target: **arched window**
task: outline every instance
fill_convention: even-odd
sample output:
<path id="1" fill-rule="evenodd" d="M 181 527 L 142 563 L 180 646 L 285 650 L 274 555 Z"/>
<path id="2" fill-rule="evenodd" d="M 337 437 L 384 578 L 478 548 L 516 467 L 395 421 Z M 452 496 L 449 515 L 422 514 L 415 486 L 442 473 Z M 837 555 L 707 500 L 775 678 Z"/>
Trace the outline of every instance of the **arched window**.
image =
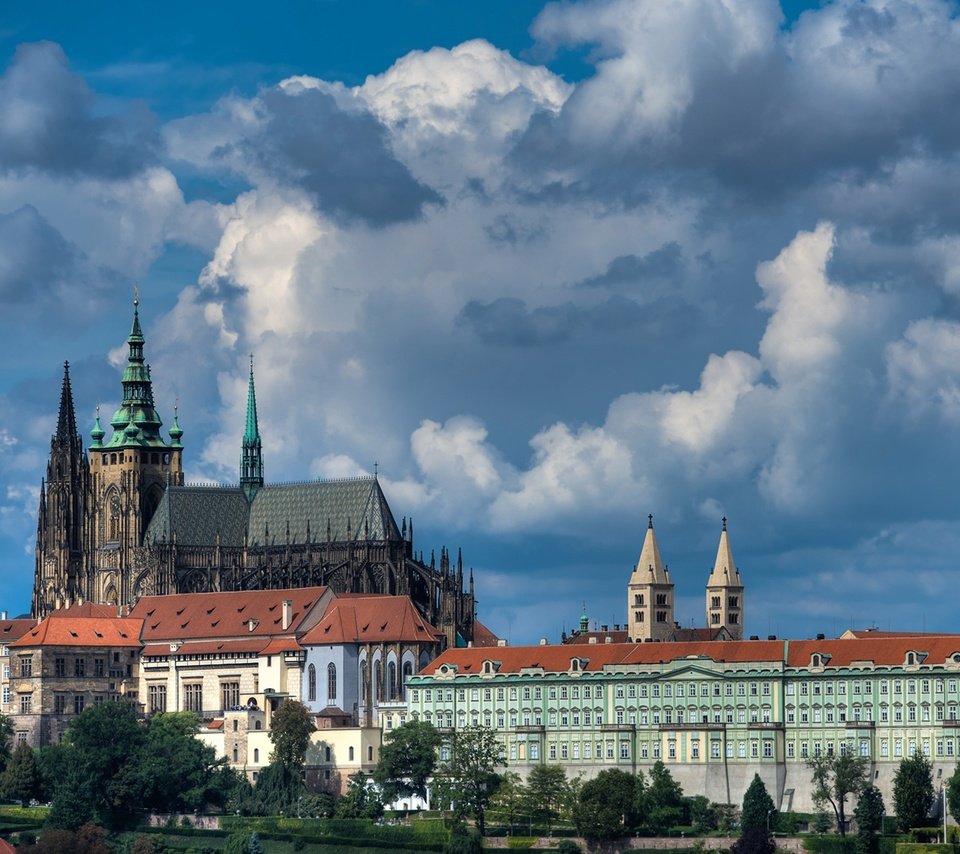
<path id="1" fill-rule="evenodd" d="M 379 660 L 375 663 L 374 678 L 375 683 L 374 688 L 374 702 L 379 703 L 382 698 L 382 664 Z"/>
<path id="2" fill-rule="evenodd" d="M 387 695 L 389 700 L 395 700 L 397 691 L 396 672 L 396 663 L 391 661 L 388 665 L 388 678 Z"/>
<path id="3" fill-rule="evenodd" d="M 327 685 L 328 703 L 331 704 L 337 697 L 337 674 L 336 665 L 332 662 L 328 664 L 327 672 L 328 686 Z"/>
<path id="4" fill-rule="evenodd" d="M 402 687 L 402 691 L 405 691 L 405 687 L 408 679 L 412 674 L 412 662 L 407 661 L 403 664 L 402 673 L 403 682 Z"/>
<path id="5" fill-rule="evenodd" d="M 316 691 L 317 687 L 316 680 L 316 668 L 314 664 L 310 664 L 308 670 L 308 698 L 311 702 L 316 700 Z"/>
<path id="6" fill-rule="evenodd" d="M 366 703 L 368 698 L 367 687 L 367 662 L 363 661 L 360 668 L 361 694 L 361 702 Z"/>
<path id="7" fill-rule="evenodd" d="M 349 750 L 349 761 L 354 761 L 354 747 L 350 745 Z"/>
<path id="8" fill-rule="evenodd" d="M 254 752 L 254 761 L 255 763 L 259 762 L 259 749 L 255 747 Z"/>

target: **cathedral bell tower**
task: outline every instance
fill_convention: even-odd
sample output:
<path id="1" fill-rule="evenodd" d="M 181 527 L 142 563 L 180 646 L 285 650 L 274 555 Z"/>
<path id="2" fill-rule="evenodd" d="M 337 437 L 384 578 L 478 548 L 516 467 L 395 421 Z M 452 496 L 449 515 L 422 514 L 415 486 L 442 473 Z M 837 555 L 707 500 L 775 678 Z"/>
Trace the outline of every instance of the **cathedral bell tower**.
<path id="1" fill-rule="evenodd" d="M 68 362 L 65 363 L 56 431 L 53 435 L 45 480 L 41 485 L 35 558 L 35 575 L 32 614 L 39 617 L 84 595 L 86 580 L 84 573 L 84 531 L 90 475 L 89 467 L 77 429 Z"/>
<path id="2" fill-rule="evenodd" d="M 651 514 L 648 518 L 648 526 L 639 558 L 628 583 L 628 636 L 635 642 L 650 640 L 668 640 L 674 632 L 674 586 L 670 579 L 669 571 L 662 561 L 656 539 Z"/>
<path id="3" fill-rule="evenodd" d="M 716 560 L 706 586 L 706 606 L 707 626 L 711 629 L 726 628 L 733 640 L 743 639 L 743 599 L 744 587 L 733 557 L 728 537 L 727 520 L 724 516 L 722 523 L 722 527 Z"/>
<path id="4" fill-rule="evenodd" d="M 183 485 L 181 432 L 176 413 L 167 443 L 160 434 L 161 421 L 154 405 L 150 368 L 144 361 L 144 339 L 138 313 L 139 299 L 135 298 L 132 328 L 128 337 L 128 360 L 122 378 L 123 395 L 121 404 L 111 418 L 112 435 L 106 443 L 98 414 L 91 436 L 90 463 L 92 495 L 91 525 L 95 546 L 91 554 L 93 578 L 89 595 L 96 601 L 112 604 L 130 604 L 137 596 L 153 591 L 144 587 L 143 579 L 149 577 L 140 548 L 144 533 L 168 485 Z"/>

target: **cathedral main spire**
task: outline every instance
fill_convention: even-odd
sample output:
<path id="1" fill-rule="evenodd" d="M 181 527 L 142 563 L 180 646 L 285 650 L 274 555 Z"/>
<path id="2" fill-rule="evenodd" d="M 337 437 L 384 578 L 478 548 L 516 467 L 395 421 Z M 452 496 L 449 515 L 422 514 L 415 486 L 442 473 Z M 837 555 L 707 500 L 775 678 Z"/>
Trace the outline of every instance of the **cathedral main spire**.
<path id="1" fill-rule="evenodd" d="M 123 447 L 131 444 L 159 448 L 167 446 L 159 433 L 162 423 L 154 406 L 150 369 L 144 358 L 144 338 L 139 319 L 139 299 L 137 294 L 134 300 L 134 314 L 130 333 L 127 340 L 129 350 L 127 363 L 122 377 L 123 397 L 121 405 L 111 418 L 113 433 L 107 447 Z"/>
<path id="2" fill-rule="evenodd" d="M 240 483 L 250 500 L 264 483 L 263 474 L 262 445 L 258 422 L 256 402 L 253 363 L 253 357 L 251 354 L 247 401 L 246 422 L 242 443 L 242 449 Z"/>

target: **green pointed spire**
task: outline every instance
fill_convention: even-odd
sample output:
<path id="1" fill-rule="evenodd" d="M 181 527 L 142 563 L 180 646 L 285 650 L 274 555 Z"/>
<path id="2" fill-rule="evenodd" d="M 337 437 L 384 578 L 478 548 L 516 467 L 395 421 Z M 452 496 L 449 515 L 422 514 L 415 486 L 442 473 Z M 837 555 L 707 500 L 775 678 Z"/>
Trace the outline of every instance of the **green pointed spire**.
<path id="1" fill-rule="evenodd" d="M 95 424 L 91 432 L 91 437 L 92 441 L 91 448 L 94 449 L 102 448 L 102 441 L 105 435 L 105 431 L 102 427 L 100 420 L 100 408 L 98 404 L 96 411 L 96 417 Z"/>
<path id="2" fill-rule="evenodd" d="M 174 418 L 169 433 L 171 440 L 171 447 L 182 447 L 181 439 L 183 434 L 183 431 L 178 422 L 178 410 L 179 404 L 177 400 L 174 407 Z"/>
<path id="3" fill-rule="evenodd" d="M 262 445 L 258 424 L 253 365 L 253 357 L 251 353 L 245 431 L 243 436 L 240 483 L 251 500 L 264 481 L 263 476 Z"/>
<path id="4" fill-rule="evenodd" d="M 133 323 L 127 340 L 129 351 L 127 364 L 122 377 L 123 397 L 121 405 L 111 418 L 113 433 L 107 447 L 122 447 L 135 437 L 137 445 L 153 447 L 167 447 L 159 432 L 162 423 L 154 407 L 150 369 L 145 362 L 143 349 L 145 341 L 140 324 L 138 311 L 139 299 L 135 290 Z M 128 430 L 131 425 L 137 430 Z"/>

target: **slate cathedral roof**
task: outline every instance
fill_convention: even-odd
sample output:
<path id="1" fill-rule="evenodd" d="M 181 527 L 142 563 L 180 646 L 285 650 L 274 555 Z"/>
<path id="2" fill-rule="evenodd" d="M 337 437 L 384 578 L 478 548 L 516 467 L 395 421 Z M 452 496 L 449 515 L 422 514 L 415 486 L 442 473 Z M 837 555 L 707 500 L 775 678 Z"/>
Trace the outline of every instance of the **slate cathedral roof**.
<path id="1" fill-rule="evenodd" d="M 325 542 L 328 538 L 335 543 L 351 540 L 401 541 L 401 534 L 376 476 L 351 479 L 268 485 L 259 488 L 252 501 L 248 502 L 243 489 L 238 487 L 198 486 L 168 487 L 144 537 L 145 545 L 173 542 L 175 533 L 177 544 L 187 546 L 216 545 L 218 532 L 222 546 L 243 546 L 245 533 L 251 547 L 287 543 Z"/>

